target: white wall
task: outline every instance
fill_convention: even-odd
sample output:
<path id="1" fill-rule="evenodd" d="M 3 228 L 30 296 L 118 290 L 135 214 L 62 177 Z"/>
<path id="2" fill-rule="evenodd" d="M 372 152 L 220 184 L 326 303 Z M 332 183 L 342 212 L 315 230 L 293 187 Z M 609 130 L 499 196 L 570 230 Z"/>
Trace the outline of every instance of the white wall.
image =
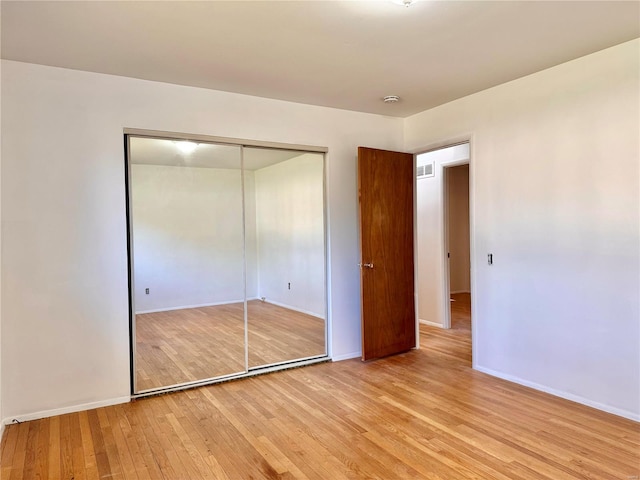
<path id="1" fill-rule="evenodd" d="M 447 228 L 448 250 L 450 254 L 449 263 L 449 280 L 451 293 L 470 292 L 470 235 L 469 212 L 469 164 L 446 168 L 447 220 L 446 218 Z"/>
<path id="2" fill-rule="evenodd" d="M 325 270 L 323 183 L 323 154 L 304 154 L 287 161 L 255 171 L 259 275 L 259 297 L 266 297 L 267 302 L 272 302 L 325 318 Z"/>
<path id="3" fill-rule="evenodd" d="M 356 151 L 358 145 L 401 150 L 403 123 L 400 119 L 106 75 L 5 61 L 2 66 L 2 222 L 3 252 L 2 275 L 3 368 L 2 375 L 3 415 L 7 418 L 57 412 L 62 410 L 126 400 L 129 394 L 129 361 L 123 127 L 133 127 L 328 147 L 328 213 L 331 336 L 334 359 L 360 355 L 360 315 L 357 224 Z"/>
<path id="4" fill-rule="evenodd" d="M 478 369 L 632 418 L 640 419 L 640 251 L 639 217 L 640 97 L 640 40 L 635 40 L 459 100 L 405 119 L 405 148 L 415 151 L 461 138 L 472 138 L 471 177 L 473 202 L 472 269 L 476 278 L 472 287 L 474 327 L 474 364 Z M 486 253 L 494 254 L 494 266 L 487 266 Z"/>
<path id="5" fill-rule="evenodd" d="M 418 292 L 418 315 L 419 319 L 432 325 L 443 327 L 445 318 L 445 309 L 449 309 L 449 304 L 445 297 L 443 288 L 446 276 L 446 258 L 444 254 L 444 237 L 443 233 L 445 228 L 443 170 L 445 166 L 469 161 L 469 144 L 462 144 L 418 155 L 417 164 L 434 163 L 434 176 L 417 179 L 416 201 Z"/>
<path id="6" fill-rule="evenodd" d="M 138 313 L 221 303 L 242 302 L 245 296 L 243 245 L 242 177 L 240 169 L 189 168 L 172 166 L 146 165 L 131 165 L 131 210 L 133 221 L 133 244 L 135 280 L 135 308 Z M 248 272 L 255 272 L 255 265 L 249 265 Z M 249 232 L 248 238 L 255 237 L 255 232 Z M 248 295 L 255 298 L 255 289 Z M 246 172 L 248 178 L 253 172 Z"/>

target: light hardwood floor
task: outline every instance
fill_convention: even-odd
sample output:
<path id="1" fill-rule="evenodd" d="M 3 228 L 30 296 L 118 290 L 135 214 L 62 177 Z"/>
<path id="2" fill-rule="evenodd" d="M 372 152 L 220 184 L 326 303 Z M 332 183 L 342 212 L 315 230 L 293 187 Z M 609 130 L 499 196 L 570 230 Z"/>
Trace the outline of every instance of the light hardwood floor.
<path id="1" fill-rule="evenodd" d="M 139 391 L 242 372 L 245 368 L 243 303 L 222 305 L 136 315 L 136 366 L 137 390 Z M 249 368 L 325 354 L 325 320 L 257 300 L 248 302 L 248 324 Z"/>
<path id="2" fill-rule="evenodd" d="M 383 479 L 498 479 L 502 480 L 629 479 L 640 474 L 640 429 L 637 423 L 482 374 L 470 368 L 469 322 L 464 317 L 465 301 L 453 302 L 453 329 L 448 331 L 421 325 L 421 344 L 424 349 L 368 363 L 355 360 L 322 364 L 145 399 L 127 404 L 8 426 L 0 450 L 1 479 L 201 479 Z"/>

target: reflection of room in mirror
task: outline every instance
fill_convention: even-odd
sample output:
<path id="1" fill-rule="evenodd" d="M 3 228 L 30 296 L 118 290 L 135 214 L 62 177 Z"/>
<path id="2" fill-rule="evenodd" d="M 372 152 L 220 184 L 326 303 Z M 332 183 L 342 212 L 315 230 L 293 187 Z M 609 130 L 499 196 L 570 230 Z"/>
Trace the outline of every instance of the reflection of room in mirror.
<path id="1" fill-rule="evenodd" d="M 270 302 L 324 318 L 324 219 L 323 196 L 323 160 L 320 154 L 303 154 L 295 158 L 253 171 L 245 172 L 245 186 L 247 249 L 255 259 L 255 264 L 247 263 L 248 278 L 255 274 L 255 295 L 248 294 L 249 298 L 265 298 Z M 255 211 L 255 221 L 249 213 Z M 255 230 L 255 244 L 251 241 Z M 249 158 L 244 161 L 250 167 Z M 246 188 L 253 183 L 254 189 Z M 255 204 L 255 210 L 248 205 Z"/>
<path id="2" fill-rule="evenodd" d="M 135 164 L 131 166 L 132 192 L 131 210 L 134 222 L 133 243 L 135 274 L 135 301 L 136 313 L 147 312 L 221 303 L 242 302 L 244 296 L 242 230 L 242 190 L 240 170 Z"/>
<path id="3" fill-rule="evenodd" d="M 135 371 L 137 392 L 247 372 L 251 368 L 326 355 L 324 219 L 324 159 L 322 154 L 285 150 L 255 148 L 194 142 L 185 148 L 173 140 L 130 137 L 130 210 L 132 229 L 133 304 L 135 309 Z M 247 302 L 248 352 L 245 343 L 245 298 Z"/>
<path id="4" fill-rule="evenodd" d="M 324 337 L 325 300 L 324 219 L 323 192 L 323 155 L 307 153 L 267 166 L 253 169 L 265 150 L 248 148 L 245 151 L 245 205 L 247 241 L 247 272 L 248 298 L 263 299 L 269 304 L 281 307 L 281 318 L 297 319 L 294 331 L 302 322 L 300 314 L 306 315 L 309 331 L 318 329 L 311 327 L 314 317 Z M 274 328 L 265 321 L 273 316 L 258 304 L 248 305 L 249 368 L 259 366 L 266 355 L 255 356 L 251 354 L 257 342 L 251 340 Z M 322 337 L 322 348 L 308 348 L 306 352 L 294 353 L 293 338 L 289 348 L 271 352 L 269 363 L 276 363 L 306 356 L 325 354 L 324 341 Z"/>

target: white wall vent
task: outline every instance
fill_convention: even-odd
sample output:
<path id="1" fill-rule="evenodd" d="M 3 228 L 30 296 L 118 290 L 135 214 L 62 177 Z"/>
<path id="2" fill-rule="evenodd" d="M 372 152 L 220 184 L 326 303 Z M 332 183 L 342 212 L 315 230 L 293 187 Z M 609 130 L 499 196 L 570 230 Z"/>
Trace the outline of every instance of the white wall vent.
<path id="1" fill-rule="evenodd" d="M 434 162 L 422 165 L 418 165 L 416 169 L 417 173 L 417 178 L 420 178 L 433 177 L 435 173 L 434 170 Z"/>

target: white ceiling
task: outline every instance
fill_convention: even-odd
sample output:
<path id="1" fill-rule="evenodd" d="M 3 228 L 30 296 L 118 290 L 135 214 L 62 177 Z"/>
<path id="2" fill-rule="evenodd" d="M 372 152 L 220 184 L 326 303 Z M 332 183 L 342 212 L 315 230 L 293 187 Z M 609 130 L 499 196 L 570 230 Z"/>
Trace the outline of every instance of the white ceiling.
<path id="1" fill-rule="evenodd" d="M 2 0 L 1 7 L 2 58 L 14 60 L 161 81 L 299 102 L 403 117 L 640 36 L 640 1 L 589 1 L 421 1 L 406 9 L 387 1 L 214 1 L 196 2 L 174 1 L 114 1 L 42 2 Z M 401 102 L 389 106 L 380 100 L 384 95 L 400 95 Z"/>
<path id="2" fill-rule="evenodd" d="M 239 146 L 215 144 L 199 142 L 193 152 L 186 154 L 179 149 L 175 140 L 140 137 L 130 137 L 130 160 L 132 164 L 206 168 L 239 169 L 241 165 L 241 155 Z M 300 156 L 303 152 L 296 151 L 250 147 L 244 147 L 242 159 L 246 170 L 256 170 Z"/>

